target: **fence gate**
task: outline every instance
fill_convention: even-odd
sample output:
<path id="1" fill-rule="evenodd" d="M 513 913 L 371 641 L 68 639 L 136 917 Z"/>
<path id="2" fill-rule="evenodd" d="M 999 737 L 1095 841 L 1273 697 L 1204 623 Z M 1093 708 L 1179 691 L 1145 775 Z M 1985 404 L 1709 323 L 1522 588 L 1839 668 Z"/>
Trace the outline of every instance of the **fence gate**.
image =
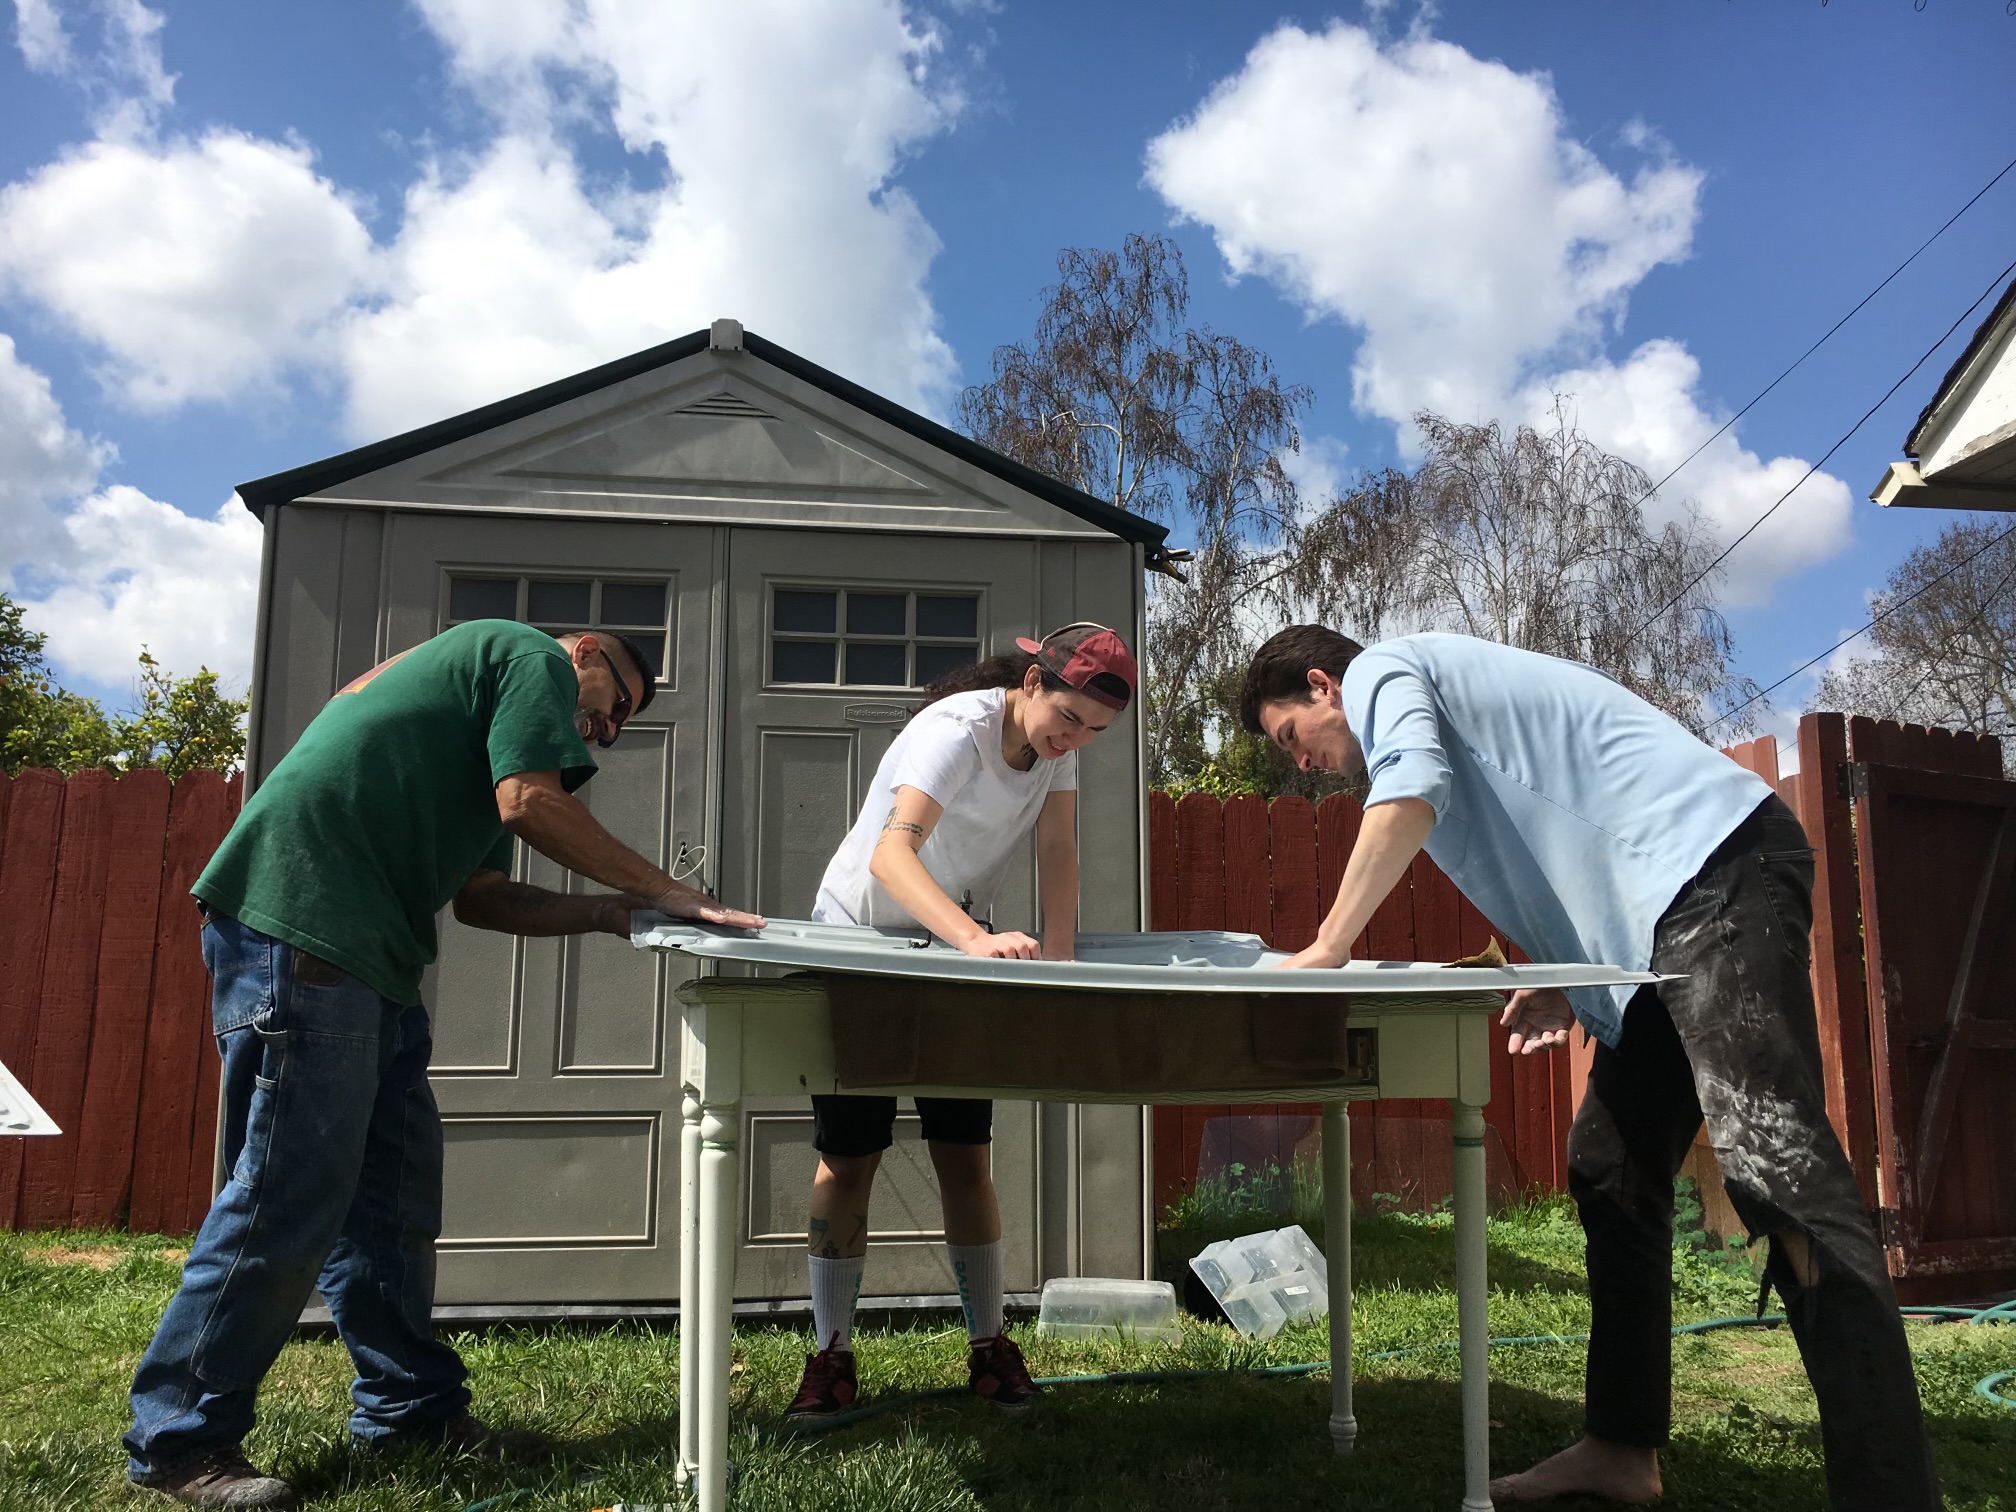
<path id="1" fill-rule="evenodd" d="M 2016 937 L 2016 781 L 1858 760 L 1847 771 L 1853 789 L 1868 971 L 1869 1033 L 1877 1121 L 1879 1220 L 1893 1275 L 1905 1279 L 2016 1269 Z"/>

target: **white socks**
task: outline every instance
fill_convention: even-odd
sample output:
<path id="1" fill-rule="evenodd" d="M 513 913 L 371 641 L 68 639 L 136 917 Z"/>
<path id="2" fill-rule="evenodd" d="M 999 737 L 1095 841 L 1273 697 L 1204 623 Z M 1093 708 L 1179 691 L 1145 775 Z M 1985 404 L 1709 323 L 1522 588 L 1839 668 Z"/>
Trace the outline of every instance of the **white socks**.
<path id="1" fill-rule="evenodd" d="M 1000 1336 L 1004 1325 L 1001 1241 L 979 1246 L 946 1245 L 967 1325 L 970 1339 L 975 1342 Z M 852 1327 L 867 1257 L 833 1259 L 808 1255 L 817 1350 L 836 1347 L 850 1353 Z"/>
<path id="2" fill-rule="evenodd" d="M 998 1240 L 991 1244 L 976 1246 L 947 1244 L 953 1275 L 965 1314 L 970 1340 L 975 1342 L 1000 1336 L 1004 1325 L 1004 1310 L 1001 1255 L 1002 1243 Z"/>
<path id="3" fill-rule="evenodd" d="M 867 1257 L 831 1258 L 808 1255 L 815 1333 L 815 1349 L 822 1352 L 832 1346 L 851 1353 L 851 1330 Z"/>

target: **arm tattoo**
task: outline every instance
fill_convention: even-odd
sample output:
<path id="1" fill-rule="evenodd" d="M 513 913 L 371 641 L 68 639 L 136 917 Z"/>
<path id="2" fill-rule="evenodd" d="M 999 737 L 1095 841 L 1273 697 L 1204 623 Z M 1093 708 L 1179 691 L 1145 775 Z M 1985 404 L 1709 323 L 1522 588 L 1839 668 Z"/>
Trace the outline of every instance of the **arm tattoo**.
<path id="1" fill-rule="evenodd" d="M 901 820 L 897 817 L 897 808 L 892 805 L 881 831 L 882 836 L 901 835 L 907 834 L 917 836 L 921 843 L 924 836 L 923 826 L 913 822 Z"/>

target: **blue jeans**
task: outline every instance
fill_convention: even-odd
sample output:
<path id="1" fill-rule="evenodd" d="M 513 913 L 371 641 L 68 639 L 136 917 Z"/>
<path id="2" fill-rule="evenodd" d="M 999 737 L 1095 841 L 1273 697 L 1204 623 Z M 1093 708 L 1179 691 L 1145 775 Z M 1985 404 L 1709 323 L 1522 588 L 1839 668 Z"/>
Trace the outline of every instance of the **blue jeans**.
<path id="1" fill-rule="evenodd" d="M 254 1424 L 254 1396 L 318 1283 L 354 1364 L 352 1434 L 366 1441 L 439 1424 L 467 1408 L 466 1370 L 454 1350 L 434 1339 L 431 1318 L 441 1206 L 443 1144 L 439 1114 L 426 1076 L 432 1044 L 424 1008 L 398 1005 L 329 964 L 227 917 L 213 915 L 202 934 L 213 985 L 213 1025 L 222 1062 L 223 1139 L 230 1176 L 195 1238 L 181 1284 L 136 1372 L 131 1392 L 133 1422 L 124 1439 L 133 1477 L 163 1474 L 241 1441 Z"/>

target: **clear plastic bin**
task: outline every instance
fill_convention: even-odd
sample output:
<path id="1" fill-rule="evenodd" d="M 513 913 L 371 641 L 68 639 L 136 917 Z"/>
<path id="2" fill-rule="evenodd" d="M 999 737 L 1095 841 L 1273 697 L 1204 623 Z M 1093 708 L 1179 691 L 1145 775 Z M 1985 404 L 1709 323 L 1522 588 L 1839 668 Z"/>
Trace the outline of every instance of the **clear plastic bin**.
<path id="1" fill-rule="evenodd" d="M 1329 1303 L 1327 1265 L 1322 1254 L 1298 1224 L 1210 1244 L 1190 1262 L 1191 1268 L 1241 1334 L 1261 1340 L 1273 1337 L 1287 1322 L 1327 1316 Z"/>
<path id="2" fill-rule="evenodd" d="M 1037 1336 L 1071 1339 L 1126 1338 L 1141 1342 L 1180 1342 L 1183 1335 L 1174 1287 L 1166 1282 L 1079 1277 L 1050 1279 L 1042 1289 Z"/>

